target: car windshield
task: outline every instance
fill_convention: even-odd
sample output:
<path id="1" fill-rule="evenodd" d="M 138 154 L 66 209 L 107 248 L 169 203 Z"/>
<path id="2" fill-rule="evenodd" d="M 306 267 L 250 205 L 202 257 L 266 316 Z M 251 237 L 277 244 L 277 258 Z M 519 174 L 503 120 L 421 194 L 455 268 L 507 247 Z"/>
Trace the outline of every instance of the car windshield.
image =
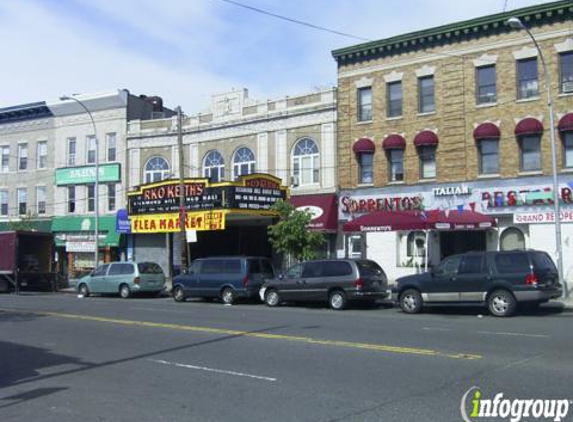
<path id="1" fill-rule="evenodd" d="M 158 264 L 150 262 L 146 262 L 142 263 L 138 263 L 138 269 L 140 274 L 163 274 L 163 270 L 162 269 Z"/>
<path id="2" fill-rule="evenodd" d="M 376 262 L 368 260 L 361 260 L 356 262 L 360 270 L 360 274 L 366 277 L 383 275 L 384 273 L 382 269 Z"/>

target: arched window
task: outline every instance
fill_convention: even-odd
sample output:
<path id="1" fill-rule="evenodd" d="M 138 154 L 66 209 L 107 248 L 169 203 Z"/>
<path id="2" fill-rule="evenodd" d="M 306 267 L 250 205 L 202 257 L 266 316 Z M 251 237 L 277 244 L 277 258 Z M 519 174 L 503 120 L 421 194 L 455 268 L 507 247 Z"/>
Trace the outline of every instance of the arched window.
<path id="1" fill-rule="evenodd" d="M 225 176 L 224 172 L 225 168 L 225 163 L 223 157 L 218 151 L 214 150 L 208 153 L 205 157 L 203 165 L 204 173 L 204 177 L 209 178 L 211 182 L 218 182 L 223 180 Z"/>
<path id="2" fill-rule="evenodd" d="M 514 227 L 510 227 L 503 231 L 500 238 L 500 248 L 502 251 L 519 250 L 525 249 L 525 237 L 523 233 L 520 229 Z"/>
<path id="3" fill-rule="evenodd" d="M 166 178 L 170 175 L 170 169 L 169 164 L 165 158 L 159 156 L 155 156 L 148 160 L 145 166 L 144 170 L 145 172 L 144 177 L 145 183 L 151 183 L 160 181 Z"/>
<path id="4" fill-rule="evenodd" d="M 297 179 L 300 186 L 315 184 L 319 184 L 320 157 L 318 148 L 315 142 L 309 138 L 303 138 L 297 142 L 293 150 L 292 159 L 293 176 Z"/>
<path id="5" fill-rule="evenodd" d="M 251 149 L 244 147 L 240 147 L 235 153 L 233 159 L 233 175 L 235 180 L 242 175 L 250 174 L 255 172 L 255 156 Z"/>

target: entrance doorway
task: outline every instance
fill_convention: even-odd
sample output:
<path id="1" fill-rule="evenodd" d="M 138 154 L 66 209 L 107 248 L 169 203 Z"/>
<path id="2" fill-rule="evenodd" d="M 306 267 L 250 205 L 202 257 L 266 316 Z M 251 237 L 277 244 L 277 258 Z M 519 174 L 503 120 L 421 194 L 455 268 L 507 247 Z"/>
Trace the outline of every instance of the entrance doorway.
<path id="1" fill-rule="evenodd" d="M 472 251 L 486 251 L 486 231 L 452 231 L 450 232 L 440 232 L 440 241 L 441 259 L 451 255 Z"/>

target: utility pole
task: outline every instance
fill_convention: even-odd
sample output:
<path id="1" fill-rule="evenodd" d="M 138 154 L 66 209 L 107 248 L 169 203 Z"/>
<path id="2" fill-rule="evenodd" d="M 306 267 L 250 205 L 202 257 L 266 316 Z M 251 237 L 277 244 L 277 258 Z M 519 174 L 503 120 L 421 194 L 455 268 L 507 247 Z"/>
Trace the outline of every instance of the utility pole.
<path id="1" fill-rule="evenodd" d="M 184 158 L 183 147 L 182 124 L 182 111 L 180 105 L 177 108 L 177 137 L 179 153 L 179 194 L 180 208 L 179 212 L 180 218 L 181 257 L 181 273 L 186 272 L 190 261 L 189 250 L 189 246 L 186 240 L 186 217 L 185 196 L 184 173 Z"/>

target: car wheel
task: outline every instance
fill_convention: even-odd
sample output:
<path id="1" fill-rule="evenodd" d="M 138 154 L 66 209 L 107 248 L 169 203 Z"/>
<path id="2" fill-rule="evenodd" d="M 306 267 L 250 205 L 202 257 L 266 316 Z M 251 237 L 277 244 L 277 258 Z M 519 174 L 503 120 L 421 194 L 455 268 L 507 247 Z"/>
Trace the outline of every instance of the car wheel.
<path id="1" fill-rule="evenodd" d="M 332 309 L 337 310 L 343 310 L 346 306 L 346 296 L 344 292 L 340 291 L 335 291 L 330 294 L 329 299 L 329 304 Z"/>
<path id="2" fill-rule="evenodd" d="M 223 290 L 221 294 L 221 299 L 224 304 L 233 304 L 235 301 L 235 293 L 232 289 L 227 287 L 228 288 L 223 289 Z"/>
<path id="3" fill-rule="evenodd" d="M 422 309 L 423 304 L 423 300 L 420 292 L 414 289 L 409 289 L 401 293 L 399 303 L 402 311 L 409 314 L 413 314 L 420 313 Z"/>
<path id="4" fill-rule="evenodd" d="M 494 316 L 500 317 L 504 317 L 511 316 L 515 312 L 517 304 L 515 298 L 511 293 L 506 290 L 496 290 L 489 295 L 487 303 L 489 311 Z"/>
<path id="5" fill-rule="evenodd" d="M 280 297 L 277 291 L 275 290 L 268 290 L 270 291 L 265 292 L 265 297 L 264 295 L 265 302 L 267 305 L 271 307 L 275 307 L 279 305 L 281 301 Z"/>
<path id="6" fill-rule="evenodd" d="M 83 284 L 82 283 L 79 287 L 79 294 L 85 297 L 89 297 L 90 293 L 88 288 L 87 285 Z"/>
<path id="7" fill-rule="evenodd" d="M 186 298 L 185 299 L 185 294 L 183 288 L 179 286 L 176 286 L 173 290 L 172 292 L 172 296 L 175 301 L 178 302 L 184 302 Z"/>
<path id="8" fill-rule="evenodd" d="M 131 291 L 128 285 L 124 284 L 123 283 L 120 287 L 119 292 L 120 296 L 122 299 L 126 299 L 130 297 L 131 295 Z"/>

